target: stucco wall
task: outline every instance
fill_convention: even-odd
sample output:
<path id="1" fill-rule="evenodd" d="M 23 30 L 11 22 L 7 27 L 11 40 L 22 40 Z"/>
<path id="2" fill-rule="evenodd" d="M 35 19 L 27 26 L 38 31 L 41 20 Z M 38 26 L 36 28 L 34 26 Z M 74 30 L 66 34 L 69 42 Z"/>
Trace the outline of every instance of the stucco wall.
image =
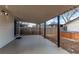
<path id="1" fill-rule="evenodd" d="M 12 16 L 8 15 L 9 16 L 1 15 L 0 16 L 0 48 L 4 47 L 6 45 L 13 40 L 14 40 L 14 20 Z"/>
<path id="2" fill-rule="evenodd" d="M 70 31 L 78 31 L 79 32 L 79 18 L 77 18 L 78 20 L 72 22 L 68 24 L 67 25 L 67 30 Z"/>

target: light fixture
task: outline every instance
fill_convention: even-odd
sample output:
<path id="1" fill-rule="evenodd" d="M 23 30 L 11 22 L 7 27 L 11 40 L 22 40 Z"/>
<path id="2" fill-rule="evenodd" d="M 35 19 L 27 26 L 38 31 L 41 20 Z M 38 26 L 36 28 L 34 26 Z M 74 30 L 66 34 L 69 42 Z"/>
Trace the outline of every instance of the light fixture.
<path id="1" fill-rule="evenodd" d="M 0 15 L 8 15 L 7 11 L 5 10 L 1 10 L 0 13 Z"/>

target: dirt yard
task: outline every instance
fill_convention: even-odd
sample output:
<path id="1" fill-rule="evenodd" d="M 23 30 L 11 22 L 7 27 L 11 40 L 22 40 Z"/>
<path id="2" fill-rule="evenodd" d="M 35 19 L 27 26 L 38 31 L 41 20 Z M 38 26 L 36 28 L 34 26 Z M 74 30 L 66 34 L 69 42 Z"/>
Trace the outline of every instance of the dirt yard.
<path id="1" fill-rule="evenodd" d="M 67 38 L 61 38 L 61 47 L 63 48 L 69 52 L 73 54 L 76 53 L 74 54 L 78 54 L 79 52 L 79 41 L 68 40 Z M 57 37 L 53 35 L 49 35 L 48 33 L 47 37 L 49 40 L 55 43 L 57 43 L 56 40 L 57 42 Z"/>

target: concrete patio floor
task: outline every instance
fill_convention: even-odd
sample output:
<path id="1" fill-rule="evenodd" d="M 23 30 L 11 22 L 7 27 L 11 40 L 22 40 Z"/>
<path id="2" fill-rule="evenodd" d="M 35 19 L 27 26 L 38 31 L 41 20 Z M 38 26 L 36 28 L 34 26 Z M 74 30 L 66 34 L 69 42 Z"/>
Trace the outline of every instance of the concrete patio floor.
<path id="1" fill-rule="evenodd" d="M 23 36 L 22 39 L 17 39 L 13 41 L 4 47 L 0 49 L 0 54 L 70 54 L 68 52 L 61 48 L 58 48 L 56 44 L 53 43 L 47 39 L 46 39 L 39 35 L 26 35 L 28 36 Z"/>

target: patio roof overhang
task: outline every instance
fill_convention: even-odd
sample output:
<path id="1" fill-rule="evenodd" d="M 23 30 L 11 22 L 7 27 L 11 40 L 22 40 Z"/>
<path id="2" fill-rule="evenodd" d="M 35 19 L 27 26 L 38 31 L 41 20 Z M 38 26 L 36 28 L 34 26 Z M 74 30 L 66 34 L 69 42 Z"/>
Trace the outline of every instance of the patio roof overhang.
<path id="1" fill-rule="evenodd" d="M 5 6 L 2 6 L 0 7 L 4 9 L 5 7 L 9 12 L 15 16 L 19 17 L 20 18 L 24 21 L 36 23 L 41 23 L 46 21 L 58 15 L 68 11 L 69 10 L 73 9 L 74 8 L 78 6 L 70 5 L 9 5 Z"/>

